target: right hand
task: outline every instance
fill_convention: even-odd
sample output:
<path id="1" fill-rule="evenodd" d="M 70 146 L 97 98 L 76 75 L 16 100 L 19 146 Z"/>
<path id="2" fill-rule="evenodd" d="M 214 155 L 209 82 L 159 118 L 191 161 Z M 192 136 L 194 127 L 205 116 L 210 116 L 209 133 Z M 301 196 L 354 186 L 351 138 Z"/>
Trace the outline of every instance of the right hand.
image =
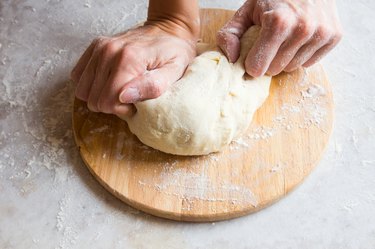
<path id="1" fill-rule="evenodd" d="M 252 48 L 249 52 L 245 61 L 246 72 L 253 77 L 259 77 L 266 73 L 272 76 L 284 71 L 290 72 L 301 66 L 307 67 L 312 65 L 318 61 L 331 50 L 335 47 L 342 37 L 342 29 L 338 17 L 334 0 L 315 0 L 311 1 L 303 0 L 248 0 L 244 4 L 235 14 L 231 20 L 218 32 L 217 37 L 218 44 L 231 62 L 235 62 L 238 58 L 240 54 L 240 38 L 249 27 L 253 25 L 257 25 L 261 26 L 260 35 Z"/>

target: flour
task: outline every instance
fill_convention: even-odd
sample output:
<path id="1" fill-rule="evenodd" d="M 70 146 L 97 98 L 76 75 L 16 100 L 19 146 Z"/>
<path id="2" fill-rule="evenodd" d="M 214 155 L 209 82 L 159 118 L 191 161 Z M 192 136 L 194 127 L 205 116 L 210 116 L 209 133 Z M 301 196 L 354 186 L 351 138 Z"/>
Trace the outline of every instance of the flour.
<path id="1" fill-rule="evenodd" d="M 244 205 L 249 204 L 255 207 L 258 205 L 257 199 L 248 187 L 237 185 L 222 181 L 218 184 L 213 183 L 203 172 L 197 173 L 189 171 L 188 169 L 174 169 L 172 164 L 167 163 L 163 168 L 163 170 L 160 176 L 160 184 L 155 184 L 148 182 L 145 180 L 139 180 L 137 184 L 154 189 L 165 194 L 177 197 L 184 200 L 189 203 L 190 207 L 193 205 L 195 200 L 210 202 L 228 202 L 234 204 L 240 204 Z M 214 197 L 219 193 L 221 193 L 222 197 Z M 187 209 L 191 211 L 191 208 Z"/>
<path id="2" fill-rule="evenodd" d="M 375 160 L 362 160 L 361 162 L 362 166 L 366 166 L 375 165 Z"/>
<path id="3" fill-rule="evenodd" d="M 302 97 L 305 98 L 316 98 L 327 95 L 325 89 L 320 85 L 314 84 L 310 86 L 305 90 L 301 92 Z"/>
<path id="4" fill-rule="evenodd" d="M 51 67 L 50 69 L 52 62 L 52 60 L 47 59 L 49 60 L 44 60 L 42 63 L 42 64 L 37 70 L 34 75 L 34 76 L 39 77 L 40 77 L 40 76 L 43 72 L 47 72 L 47 70 L 50 71 Z"/>
<path id="5" fill-rule="evenodd" d="M 275 131 L 274 132 L 274 128 L 270 127 L 261 126 L 257 128 L 256 128 L 248 135 L 247 136 L 252 139 L 256 140 L 263 139 L 267 139 L 273 136 Z"/>
<path id="6" fill-rule="evenodd" d="M 69 198 L 65 196 L 64 198 L 59 201 L 59 212 L 57 213 L 56 220 L 56 229 L 60 232 L 62 232 L 63 236 L 62 240 L 60 240 L 58 247 L 54 247 L 57 248 L 69 248 L 75 244 L 76 244 L 77 239 L 79 234 L 71 227 L 67 225 L 67 219 L 70 217 L 67 217 L 67 213 L 69 209 L 68 203 L 72 201 Z"/>
<path id="7" fill-rule="evenodd" d="M 232 141 L 232 143 L 239 145 L 245 148 L 248 148 L 249 146 L 249 144 L 245 141 L 243 137 L 239 137 L 241 138 L 238 138 Z"/>
<path id="8" fill-rule="evenodd" d="M 110 128 L 109 125 L 105 125 L 101 127 L 100 127 L 90 130 L 90 132 L 91 134 L 96 133 L 101 133 L 109 129 Z"/>
<path id="9" fill-rule="evenodd" d="M 289 103 L 285 103 L 281 106 L 281 110 L 286 112 L 295 113 L 300 113 L 301 110 L 299 106 L 293 105 L 292 105 Z"/>
<path id="10" fill-rule="evenodd" d="M 325 88 L 321 84 L 313 82 L 312 83 L 307 81 L 307 78 L 309 71 L 308 69 L 304 69 L 302 78 L 300 82 L 296 84 L 294 89 L 301 92 L 301 98 L 294 100 L 290 103 L 283 103 L 281 109 L 281 113 L 276 116 L 273 120 L 276 126 L 285 128 L 283 129 L 289 131 L 297 127 L 303 129 L 305 129 L 311 126 L 315 126 L 324 132 L 327 132 L 325 127 L 326 125 L 327 110 L 326 107 L 326 100 L 323 98 L 327 95 Z M 292 123 L 285 117 L 290 116 L 301 115 L 301 112 L 304 117 L 303 122 L 297 123 Z"/>
<path id="11" fill-rule="evenodd" d="M 341 154 L 343 149 L 342 150 L 342 145 L 338 143 L 337 142 L 336 140 L 334 144 L 335 152 L 337 154 Z"/>
<path id="12" fill-rule="evenodd" d="M 219 155 L 221 154 L 217 153 L 212 153 L 210 154 L 206 156 L 205 156 L 209 161 L 214 162 L 218 162 L 220 160 Z"/>
<path id="13" fill-rule="evenodd" d="M 62 231 L 65 225 L 64 226 L 65 220 L 65 210 L 67 205 L 67 201 L 66 197 L 59 201 L 59 210 L 56 217 L 56 228 L 58 231 Z"/>
<path id="14" fill-rule="evenodd" d="M 84 7 L 89 8 L 91 8 L 91 3 L 90 2 L 86 2 L 84 5 Z"/>

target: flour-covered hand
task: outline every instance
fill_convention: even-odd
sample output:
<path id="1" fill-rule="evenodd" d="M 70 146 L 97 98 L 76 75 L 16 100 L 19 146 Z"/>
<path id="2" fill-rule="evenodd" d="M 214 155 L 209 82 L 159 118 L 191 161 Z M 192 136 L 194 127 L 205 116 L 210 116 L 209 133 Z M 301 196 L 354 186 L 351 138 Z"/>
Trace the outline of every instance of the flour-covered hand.
<path id="1" fill-rule="evenodd" d="M 91 111 L 109 113 L 123 116 L 130 114 L 134 111 L 132 103 L 147 99 L 155 98 L 162 94 L 170 84 L 176 81 L 182 76 L 185 69 L 189 63 L 195 56 L 195 42 L 189 40 L 189 35 L 183 36 L 180 31 L 177 36 L 156 25 L 151 24 L 129 30 L 125 33 L 112 37 L 102 37 L 94 40 L 82 56 L 73 70 L 71 74 L 72 80 L 77 84 L 76 89 L 76 97 L 87 102 L 88 107 Z"/>
<path id="2" fill-rule="evenodd" d="M 240 51 L 240 39 L 243 34 L 250 26 L 255 25 L 261 26 L 261 33 L 253 48 L 249 52 L 245 61 L 245 66 L 247 73 L 255 77 L 261 76 L 266 73 L 270 75 L 275 75 L 284 70 L 288 72 L 296 69 L 301 66 L 309 67 L 318 61 L 331 50 L 335 47 L 342 37 L 342 29 L 339 20 L 334 0 L 311 0 L 307 1 L 295 0 L 248 0 L 244 4 L 235 14 L 231 20 L 217 33 L 217 43 L 232 63 L 238 59 Z"/>

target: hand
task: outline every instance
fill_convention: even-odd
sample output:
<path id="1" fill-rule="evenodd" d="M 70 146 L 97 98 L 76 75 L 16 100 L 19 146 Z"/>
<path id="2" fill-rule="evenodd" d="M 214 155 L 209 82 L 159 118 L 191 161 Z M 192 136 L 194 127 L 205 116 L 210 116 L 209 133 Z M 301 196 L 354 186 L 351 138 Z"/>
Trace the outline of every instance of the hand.
<path id="1" fill-rule="evenodd" d="M 94 40 L 84 53 L 71 73 L 72 80 L 77 84 L 76 91 L 76 97 L 87 102 L 90 111 L 109 113 L 121 116 L 131 115 L 134 110 L 132 103 L 147 99 L 155 98 L 162 94 L 170 84 L 178 80 L 183 74 L 186 67 L 195 55 L 195 43 L 189 40 L 189 32 L 184 33 L 182 28 L 175 34 L 164 25 L 153 24 L 136 28 L 114 37 L 102 37 Z"/>
<path id="2" fill-rule="evenodd" d="M 255 25 L 261 26 L 260 35 L 253 47 L 249 52 L 245 61 L 246 72 L 254 77 L 259 77 L 266 73 L 272 76 L 278 74 L 283 70 L 289 72 L 294 70 L 301 66 L 307 67 L 312 65 L 318 61 L 331 50 L 335 47 L 342 37 L 342 30 L 337 13 L 334 0 L 311 0 L 307 1 L 295 0 L 248 0 L 244 4 L 235 14 L 231 20 L 218 32 L 217 37 L 218 44 L 231 62 L 235 62 L 238 58 L 240 53 L 240 39 L 243 34 L 250 26 Z"/>

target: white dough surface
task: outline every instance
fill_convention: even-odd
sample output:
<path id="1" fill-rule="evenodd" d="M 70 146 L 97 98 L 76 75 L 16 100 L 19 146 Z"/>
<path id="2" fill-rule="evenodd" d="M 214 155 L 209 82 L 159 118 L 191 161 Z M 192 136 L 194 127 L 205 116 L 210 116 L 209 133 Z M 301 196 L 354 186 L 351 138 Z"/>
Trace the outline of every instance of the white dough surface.
<path id="1" fill-rule="evenodd" d="M 256 78 L 249 77 L 245 72 L 244 61 L 249 51 L 259 34 L 260 27 L 254 26 L 243 35 L 241 42 L 241 54 L 236 63 L 230 63 L 221 51 L 211 49 L 196 57 L 189 66 L 181 79 L 175 83 L 160 97 L 134 104 L 138 112 L 130 118 L 126 118 L 130 129 L 143 143 L 163 152 L 180 155 L 203 155 L 220 151 L 233 140 L 240 137 L 246 130 L 250 124 L 255 111 L 260 107 L 268 96 L 271 77 L 267 76 Z"/>

